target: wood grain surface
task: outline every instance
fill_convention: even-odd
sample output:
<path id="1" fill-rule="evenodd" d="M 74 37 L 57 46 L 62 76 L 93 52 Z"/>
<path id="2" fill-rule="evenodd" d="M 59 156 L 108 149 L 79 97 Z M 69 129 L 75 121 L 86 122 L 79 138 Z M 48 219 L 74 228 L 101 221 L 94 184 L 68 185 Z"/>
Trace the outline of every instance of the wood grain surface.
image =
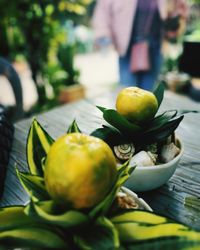
<path id="1" fill-rule="evenodd" d="M 184 153 L 175 173 L 171 179 L 162 187 L 151 192 L 139 193 L 139 196 L 143 198 L 152 208 L 156 212 L 198 229 L 200 229 L 200 114 L 192 114 L 185 115 L 184 119 L 177 130 L 177 134 L 182 141 L 184 146 Z M 48 112 L 35 116 L 50 134 L 55 139 L 66 132 L 68 127 L 75 118 L 82 132 L 89 134 L 96 128 L 101 126 L 102 122 L 101 112 L 94 105 L 100 105 L 111 108 L 114 107 L 114 102 L 116 95 L 119 90 L 113 90 L 113 92 L 88 100 L 83 100 L 56 108 Z M 0 206 L 14 205 L 27 203 L 29 198 L 17 179 L 15 171 L 16 166 L 21 170 L 28 170 L 26 159 L 26 143 L 28 132 L 32 119 L 26 119 L 15 124 L 15 132 L 13 145 L 9 163 L 3 198 L 0 202 Z M 191 100 L 184 96 L 179 95 L 166 91 L 164 100 L 161 107 L 161 111 L 169 109 L 187 109 L 200 111 L 200 104 Z M 195 197 L 199 199 L 199 207 L 194 208 L 190 206 L 184 206 L 184 199 L 189 196 Z"/>

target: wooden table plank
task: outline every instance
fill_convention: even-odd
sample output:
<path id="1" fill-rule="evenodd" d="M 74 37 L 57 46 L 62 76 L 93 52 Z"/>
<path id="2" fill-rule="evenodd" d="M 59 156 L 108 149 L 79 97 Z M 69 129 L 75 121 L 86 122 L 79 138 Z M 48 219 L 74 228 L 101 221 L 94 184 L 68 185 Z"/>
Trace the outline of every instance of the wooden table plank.
<path id="1" fill-rule="evenodd" d="M 200 197 L 200 123 L 200 115 L 196 114 L 187 114 L 176 132 L 183 142 L 184 148 L 184 154 L 173 177 L 162 187 L 156 190 L 138 194 L 143 197 L 155 211 L 162 214 L 196 228 L 200 229 L 200 210 L 184 206 L 184 200 L 186 196 L 191 195 L 196 197 Z M 94 105 L 94 104 L 112 108 L 114 105 L 117 90 L 92 100 L 84 100 L 57 108 L 36 117 L 49 133 L 52 137 L 56 138 L 66 132 L 67 128 L 75 118 L 83 132 L 88 134 L 101 125 L 102 121 L 101 113 Z M 23 204 L 28 201 L 28 196 L 18 182 L 15 172 L 15 164 L 17 163 L 19 170 L 27 170 L 26 155 L 25 145 L 28 132 L 30 125 L 32 119 L 26 119 L 15 124 L 15 131 L 14 140 L 7 177 L 5 185 L 5 190 L 3 198 L 0 202 L 0 206 L 4 206 L 13 204 Z M 168 109 L 183 109 L 200 110 L 200 104 L 188 99 L 188 98 L 167 92 L 160 111 Z"/>

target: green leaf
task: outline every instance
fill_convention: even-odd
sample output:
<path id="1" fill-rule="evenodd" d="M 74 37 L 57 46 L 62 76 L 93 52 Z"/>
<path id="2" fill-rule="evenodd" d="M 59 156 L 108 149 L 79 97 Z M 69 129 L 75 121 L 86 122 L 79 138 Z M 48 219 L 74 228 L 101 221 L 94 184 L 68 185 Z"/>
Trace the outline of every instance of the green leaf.
<path id="1" fill-rule="evenodd" d="M 45 169 L 45 165 L 46 157 L 44 157 L 41 159 L 41 162 L 43 173 Z"/>
<path id="2" fill-rule="evenodd" d="M 162 115 L 157 116 L 150 121 L 149 122 L 147 127 L 145 131 L 145 132 L 149 132 L 157 129 L 165 124 L 173 118 L 176 117 L 177 113 L 178 113 L 177 110 L 168 110 L 161 114 Z"/>
<path id="3" fill-rule="evenodd" d="M 179 110 L 178 112 L 180 115 L 190 113 L 196 113 L 196 114 L 200 113 L 200 110 Z"/>
<path id="4" fill-rule="evenodd" d="M 130 167 L 129 165 L 129 161 L 126 162 L 118 168 L 118 173 L 117 180 L 115 184 L 111 190 L 102 202 L 101 202 L 90 211 L 89 216 L 92 218 L 99 216 L 105 215 L 108 211 L 112 204 L 123 183 L 127 180 L 134 169 L 136 167 Z"/>
<path id="5" fill-rule="evenodd" d="M 111 218 L 112 222 L 118 224 L 118 223 L 131 222 L 140 223 L 140 225 L 154 225 L 163 224 L 172 221 L 167 218 L 150 212 L 135 210 L 133 211 L 123 212 L 120 214 L 113 217 Z"/>
<path id="6" fill-rule="evenodd" d="M 118 249 L 120 244 L 119 239 L 118 233 L 111 221 L 104 217 L 99 217 L 95 223 L 78 234 L 74 236 L 75 242 L 80 248 L 80 249 L 91 250 L 95 249 L 96 250 L 101 250 Z"/>
<path id="7" fill-rule="evenodd" d="M 67 131 L 67 133 L 82 133 L 77 124 L 75 120 L 74 120 L 70 126 L 69 127 Z"/>
<path id="8" fill-rule="evenodd" d="M 51 228 L 43 228 L 40 224 L 37 228 L 35 227 L 24 227 L 17 229 L 10 230 L 8 231 L 0 232 L 0 245 L 14 247 L 33 247 L 49 249 L 69 249 L 66 242 L 57 234 L 53 232 L 52 232 Z"/>
<path id="9" fill-rule="evenodd" d="M 0 232 L 2 231 L 9 230 L 15 228 L 19 228 L 22 226 L 35 224 L 33 219 L 28 217 L 24 212 L 24 206 L 13 206 L 11 207 L 0 208 Z"/>
<path id="10" fill-rule="evenodd" d="M 129 177 L 132 172 L 133 172 L 136 166 L 137 165 L 131 166 L 129 164 L 129 160 L 127 161 L 123 164 L 119 166 L 118 167 L 118 180 L 119 180 L 124 176 L 125 176 Z"/>
<path id="11" fill-rule="evenodd" d="M 142 211 L 134 210 L 136 211 L 129 211 L 113 217 L 111 220 L 119 232 L 120 238 L 123 243 L 133 243 L 138 242 L 143 243 L 150 240 L 159 240 L 160 238 L 167 239 L 171 238 L 182 239 L 186 241 L 190 241 L 191 242 L 200 244 L 200 233 L 184 225 L 175 222 L 169 219 L 159 215 L 154 214 L 150 212 Z"/>
<path id="12" fill-rule="evenodd" d="M 116 128 L 121 132 L 125 134 L 134 135 L 138 132 L 141 131 L 141 127 L 135 124 L 129 122 L 126 118 L 119 114 L 116 110 L 108 109 L 104 111 L 103 114 L 104 119 L 111 125 Z"/>
<path id="13" fill-rule="evenodd" d="M 160 142 L 164 140 L 174 132 L 179 125 L 181 121 L 182 121 L 184 116 L 182 116 L 172 119 L 168 122 L 164 124 L 160 127 L 156 129 L 146 133 L 145 132 L 141 138 L 141 142 L 142 141 L 144 145 L 145 143 L 148 144 L 156 142 Z"/>
<path id="14" fill-rule="evenodd" d="M 93 136 L 99 138 L 103 140 L 109 145 L 112 147 L 113 146 L 122 144 L 126 142 L 126 144 L 129 138 L 125 138 L 119 131 L 112 127 L 104 126 L 103 124 L 103 128 L 101 128 L 97 129 L 90 134 Z"/>
<path id="15" fill-rule="evenodd" d="M 77 226 L 83 225 L 87 223 L 88 223 L 88 217 L 84 214 L 78 211 L 74 210 L 70 210 L 63 213 L 58 213 L 58 209 L 55 208 L 55 204 L 51 201 L 40 202 L 34 203 L 36 202 L 31 201 L 31 203 L 26 207 L 25 212 L 27 215 L 40 220 L 46 223 L 59 226 L 66 228 L 71 228 Z"/>
<path id="16" fill-rule="evenodd" d="M 22 185 L 27 192 L 33 199 L 34 201 L 41 200 L 49 200 L 50 198 L 50 197 L 45 187 L 44 178 L 40 177 L 41 176 L 32 175 L 28 173 L 24 173 L 20 172 L 16 169 L 16 172 L 19 179 Z"/>
<path id="17" fill-rule="evenodd" d="M 106 108 L 99 106 L 95 106 L 102 112 L 103 112 L 107 109 Z"/>
<path id="18" fill-rule="evenodd" d="M 158 102 L 158 108 L 159 108 L 162 102 L 164 96 L 164 92 L 165 88 L 163 84 L 158 84 L 156 88 L 153 93 L 155 94 L 153 95 L 155 95 Z"/>
<path id="19" fill-rule="evenodd" d="M 35 118 L 31 125 L 28 136 L 27 143 L 27 156 L 28 164 L 31 174 L 36 175 L 43 176 L 43 171 L 41 162 L 42 158 L 46 157 L 51 145 L 52 145 L 54 141 L 38 122 Z"/>
<path id="20" fill-rule="evenodd" d="M 161 250 L 169 250 L 173 249 L 178 250 L 199 250 L 200 248 L 199 242 L 197 241 L 190 241 L 184 238 L 176 237 L 175 237 L 171 236 L 173 237 L 157 238 L 156 238 L 152 240 L 144 241 L 129 243 L 124 244 L 126 250 Z"/>

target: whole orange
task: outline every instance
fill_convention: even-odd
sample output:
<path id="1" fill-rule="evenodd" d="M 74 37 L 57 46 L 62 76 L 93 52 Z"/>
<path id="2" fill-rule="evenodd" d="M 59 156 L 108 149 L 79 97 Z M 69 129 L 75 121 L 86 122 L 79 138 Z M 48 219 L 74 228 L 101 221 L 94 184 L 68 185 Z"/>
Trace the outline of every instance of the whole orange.
<path id="1" fill-rule="evenodd" d="M 48 153 L 45 165 L 45 185 L 50 195 L 57 203 L 77 209 L 88 208 L 93 206 L 100 202 L 108 193 L 115 181 L 117 174 L 116 161 L 112 151 L 108 145 L 103 141 L 97 138 L 79 133 L 70 133 L 59 138 L 51 147 Z"/>
<path id="2" fill-rule="evenodd" d="M 119 113 L 125 117 L 130 121 L 133 122 L 140 123 L 144 121 L 147 121 L 155 116 L 156 113 L 158 108 L 158 104 L 157 100 L 155 96 L 152 92 L 136 87 L 129 87 L 121 90 L 118 95 L 116 101 L 116 108 L 118 112 Z"/>

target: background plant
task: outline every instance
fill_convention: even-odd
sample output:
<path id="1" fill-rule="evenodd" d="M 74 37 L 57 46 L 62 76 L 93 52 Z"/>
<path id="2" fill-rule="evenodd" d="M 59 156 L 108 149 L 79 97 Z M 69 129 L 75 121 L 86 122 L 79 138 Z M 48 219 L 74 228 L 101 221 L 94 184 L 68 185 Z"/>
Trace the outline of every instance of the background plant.
<path id="1" fill-rule="evenodd" d="M 9 4 L 4 0 L 0 1 L 0 14 L 1 18 L 0 27 L 0 55 L 11 60 L 15 60 L 21 56 L 26 59 L 30 67 L 32 73 L 32 77 L 35 83 L 37 89 L 40 105 L 44 105 L 49 98 L 49 94 L 46 85 L 47 79 L 51 86 L 52 77 L 48 79 L 47 73 L 52 69 L 52 63 L 48 61 L 53 58 L 49 56 L 50 54 L 58 52 L 58 48 L 62 43 L 67 51 L 66 57 L 70 56 L 68 61 L 72 62 L 72 53 L 74 53 L 74 49 L 70 45 L 68 48 L 68 31 L 66 28 L 65 24 L 67 20 L 72 20 L 74 24 L 80 23 L 87 10 L 87 7 L 91 1 L 87 0 L 66 1 L 66 0 L 53 1 L 49 0 L 42 1 L 18 0 Z M 63 84 L 74 84 L 77 80 L 77 71 L 72 68 L 73 66 L 63 68 L 63 63 L 59 64 L 58 59 L 54 61 L 54 67 L 52 74 L 56 67 L 66 72 L 65 80 Z M 52 85 L 52 90 L 54 95 L 58 93 L 54 82 Z M 70 81 L 74 78 L 76 78 L 75 82 Z M 48 70 L 47 67 L 51 67 Z"/>

